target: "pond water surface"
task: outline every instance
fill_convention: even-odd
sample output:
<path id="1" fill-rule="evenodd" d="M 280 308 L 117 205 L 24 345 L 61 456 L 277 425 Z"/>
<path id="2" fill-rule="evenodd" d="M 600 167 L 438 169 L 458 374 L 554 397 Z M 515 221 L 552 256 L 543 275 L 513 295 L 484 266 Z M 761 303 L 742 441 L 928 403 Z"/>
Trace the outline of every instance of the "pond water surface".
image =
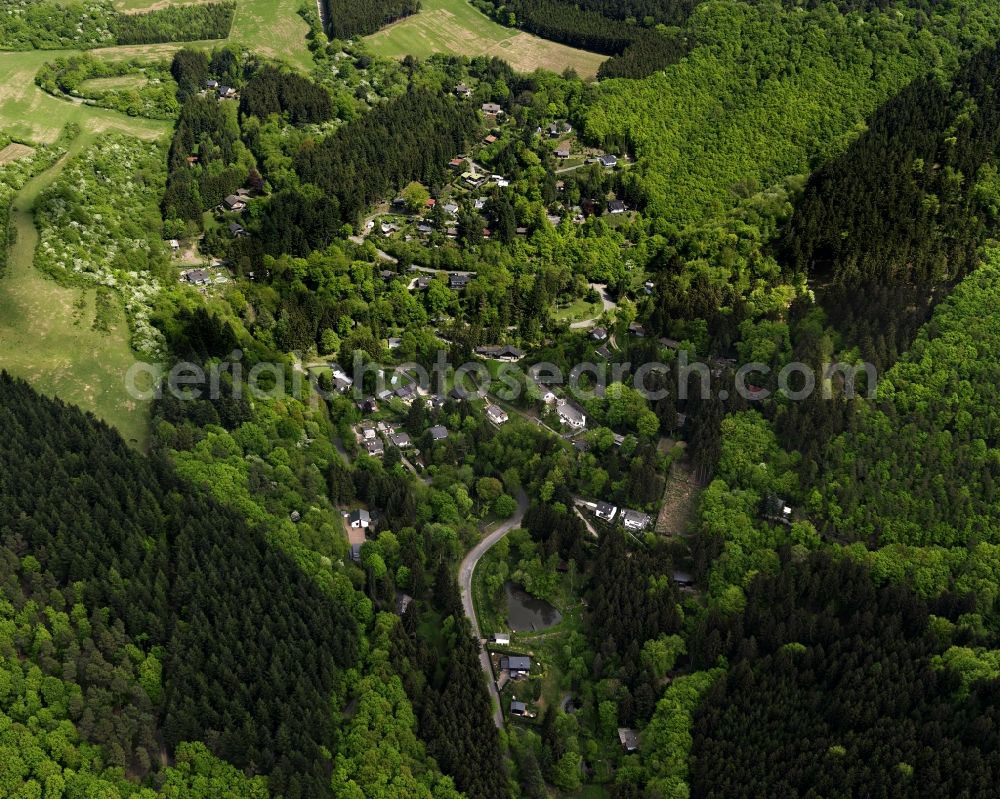
<path id="1" fill-rule="evenodd" d="M 531 596 L 522 587 L 511 582 L 506 582 L 505 587 L 508 621 L 511 629 L 516 632 L 541 630 L 553 626 L 561 621 L 561 614 L 554 606 L 543 600 Z"/>

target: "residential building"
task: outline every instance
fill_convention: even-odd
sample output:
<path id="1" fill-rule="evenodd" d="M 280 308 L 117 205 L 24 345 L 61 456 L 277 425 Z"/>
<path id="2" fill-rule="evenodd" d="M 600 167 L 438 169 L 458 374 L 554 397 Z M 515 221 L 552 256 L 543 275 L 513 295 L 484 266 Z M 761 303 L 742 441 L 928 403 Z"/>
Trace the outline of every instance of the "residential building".
<path id="1" fill-rule="evenodd" d="M 561 423 L 566 425 L 576 430 L 584 429 L 586 422 L 586 417 L 583 411 L 564 401 L 556 408 Z"/>
<path id="2" fill-rule="evenodd" d="M 616 156 L 608 154 L 606 154 L 599 157 L 599 163 L 603 166 L 607 168 L 613 168 L 617 166 L 618 161 Z"/>
<path id="3" fill-rule="evenodd" d="M 195 285 L 207 285 L 210 281 L 209 275 L 207 271 L 203 269 L 191 269 L 184 276 L 188 283 Z"/>
<path id="4" fill-rule="evenodd" d="M 613 521 L 618 510 L 617 506 L 604 501 L 600 501 L 596 503 L 595 511 L 595 515 L 599 518 L 608 522 Z"/>
<path id="5" fill-rule="evenodd" d="M 608 336 L 607 330 L 602 327 L 594 327 L 589 334 L 592 340 L 600 342 L 603 342 L 607 340 Z"/>
<path id="6" fill-rule="evenodd" d="M 631 753 L 638 751 L 639 747 L 639 738 L 637 730 L 626 728 L 618 728 L 618 734 L 621 745 L 626 752 Z"/>
<path id="7" fill-rule="evenodd" d="M 357 529 L 367 529 L 370 525 L 370 515 L 368 511 L 364 509 L 357 509 L 349 513 L 348 519 L 351 527 Z"/>
<path id="8" fill-rule="evenodd" d="M 634 531 L 640 531 L 646 529 L 652 521 L 649 515 L 641 512 L 629 509 L 623 509 L 621 513 L 621 520 L 626 529 Z"/>
<path id="9" fill-rule="evenodd" d="M 507 413 L 501 408 L 495 405 L 488 405 L 485 412 L 490 421 L 499 426 L 507 422 L 509 418 Z"/>
<path id="10" fill-rule="evenodd" d="M 509 671 L 511 679 L 515 679 L 520 676 L 529 674 L 531 667 L 531 658 L 526 656 L 503 656 L 500 661 L 501 670 L 505 670 Z"/>
<path id="11" fill-rule="evenodd" d="M 616 199 L 608 202 L 607 209 L 609 214 L 624 214 L 626 210 L 626 207 L 623 201 Z"/>
<path id="12" fill-rule="evenodd" d="M 390 443 L 399 449 L 405 449 L 411 447 L 411 440 L 408 434 L 404 432 L 394 434 L 389 436 Z"/>
<path id="13" fill-rule="evenodd" d="M 446 439 L 448 436 L 448 429 L 441 425 L 437 425 L 430 428 L 430 434 L 433 441 L 437 442 Z"/>
<path id="14" fill-rule="evenodd" d="M 525 716 L 527 711 L 525 703 L 517 700 L 512 700 L 510 704 L 510 714 L 513 716 Z"/>
<path id="15" fill-rule="evenodd" d="M 517 361 L 524 357 L 524 351 L 511 345 L 484 345 L 475 348 L 475 354 L 488 359 L 512 362 Z"/>
<path id="16" fill-rule="evenodd" d="M 495 633 L 493 639 L 495 644 L 500 645 L 506 646 L 510 645 L 510 634 L 504 633 Z"/>
<path id="17" fill-rule="evenodd" d="M 223 203 L 224 208 L 228 211 L 236 212 L 244 210 L 246 207 L 245 199 L 239 195 L 235 194 L 231 194 L 224 198 Z"/>
<path id="18" fill-rule="evenodd" d="M 498 116 L 502 114 L 503 110 L 499 104 L 488 102 L 490 103 L 485 103 L 480 107 L 483 113 L 488 116 Z"/>

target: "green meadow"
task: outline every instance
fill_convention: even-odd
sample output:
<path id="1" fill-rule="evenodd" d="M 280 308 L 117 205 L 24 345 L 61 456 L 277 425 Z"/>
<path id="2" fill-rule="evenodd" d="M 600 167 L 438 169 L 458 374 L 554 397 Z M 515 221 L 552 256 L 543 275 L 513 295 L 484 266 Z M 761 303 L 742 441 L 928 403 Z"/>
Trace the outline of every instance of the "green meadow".
<path id="1" fill-rule="evenodd" d="M 559 73 L 570 67 L 583 77 L 595 77 L 599 66 L 607 57 L 552 42 L 517 30 L 504 27 L 485 16 L 465 0 L 422 0 L 422 9 L 419 13 L 399 21 L 368 37 L 367 41 L 375 52 L 386 57 L 401 58 L 408 54 L 423 58 L 435 53 L 448 53 L 467 56 L 488 55 L 506 59 L 516 70 L 530 72 L 541 67 Z"/>

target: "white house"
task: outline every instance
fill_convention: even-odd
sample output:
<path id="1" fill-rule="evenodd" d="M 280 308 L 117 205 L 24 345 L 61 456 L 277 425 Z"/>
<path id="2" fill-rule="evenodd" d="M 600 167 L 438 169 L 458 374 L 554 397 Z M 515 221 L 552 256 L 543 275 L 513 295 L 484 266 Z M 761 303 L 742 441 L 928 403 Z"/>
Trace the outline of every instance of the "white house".
<path id="1" fill-rule="evenodd" d="M 608 522 L 613 521 L 618 510 L 616 506 L 610 503 L 602 501 L 596 502 L 595 515 L 599 518 Z"/>
<path id="2" fill-rule="evenodd" d="M 560 421 L 564 424 L 576 430 L 584 429 L 586 422 L 586 417 L 584 412 L 564 401 L 560 401 L 562 403 L 558 406 L 557 411 Z"/>
<path id="3" fill-rule="evenodd" d="M 490 421 L 497 425 L 501 425 L 507 422 L 509 418 L 507 413 L 503 409 L 498 406 L 492 405 L 488 405 L 485 412 Z"/>
<path id="4" fill-rule="evenodd" d="M 626 529 L 634 531 L 640 531 L 646 529 L 652 521 L 649 515 L 638 511 L 627 509 L 623 509 L 621 515 L 622 522 Z"/>
<path id="5" fill-rule="evenodd" d="M 507 646 L 510 644 L 510 634 L 502 633 L 495 633 L 494 636 L 494 643 L 498 645 L 502 645 Z"/>

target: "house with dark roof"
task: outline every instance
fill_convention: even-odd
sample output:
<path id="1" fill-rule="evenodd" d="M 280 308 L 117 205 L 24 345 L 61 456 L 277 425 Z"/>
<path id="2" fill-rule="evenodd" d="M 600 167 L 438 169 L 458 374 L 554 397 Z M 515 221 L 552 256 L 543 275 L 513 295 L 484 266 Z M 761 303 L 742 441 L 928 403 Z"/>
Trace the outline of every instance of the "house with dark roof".
<path id="1" fill-rule="evenodd" d="M 617 512 L 617 506 L 604 501 L 598 501 L 594 511 L 597 517 L 608 522 L 613 521 Z"/>
<path id="2" fill-rule="evenodd" d="M 472 95 L 472 91 L 469 87 L 464 84 L 458 84 L 455 88 L 455 94 L 460 97 L 464 98 L 468 98 Z"/>
<path id="3" fill-rule="evenodd" d="M 618 735 L 622 747 L 626 752 L 631 753 L 638 751 L 639 747 L 639 736 L 637 730 L 626 728 L 618 728 Z"/>
<path id="4" fill-rule="evenodd" d="M 236 222 L 230 222 L 228 226 L 228 230 L 233 237 L 243 237 L 248 235 L 247 231 L 240 224 Z"/>
<path id="5" fill-rule="evenodd" d="M 503 108 L 498 104 L 490 102 L 482 104 L 481 108 L 483 113 L 488 116 L 498 116 L 503 113 Z"/>
<path id="6" fill-rule="evenodd" d="M 405 449 L 411 447 L 411 440 L 409 435 L 405 432 L 400 432 L 389 436 L 390 443 L 399 449 Z"/>
<path id="7" fill-rule="evenodd" d="M 599 157 L 599 163 L 606 168 L 613 168 L 617 166 L 618 160 L 616 156 L 608 154 L 606 154 Z"/>
<path id="8" fill-rule="evenodd" d="M 449 273 L 449 288 L 457 290 L 465 288 L 472 281 L 472 276 L 468 274 L 458 273 Z"/>
<path id="9" fill-rule="evenodd" d="M 223 206 L 227 211 L 236 212 L 243 211 L 246 207 L 246 202 L 241 196 L 234 194 L 230 194 L 223 199 Z"/>
<path id="10" fill-rule="evenodd" d="M 618 199 L 608 201 L 607 210 L 609 214 L 624 214 L 626 210 L 625 203 Z"/>
<path id="11" fill-rule="evenodd" d="M 527 711 L 525 703 L 517 700 L 512 700 L 510 704 L 510 714 L 513 716 L 525 716 Z"/>
<path id="12" fill-rule="evenodd" d="M 433 441 L 437 442 L 446 439 L 448 436 L 448 429 L 441 425 L 437 425 L 430 428 L 429 432 Z"/>
<path id="13" fill-rule="evenodd" d="M 526 656 L 505 656 L 500 659 L 500 669 L 509 671 L 512 679 L 529 673 L 531 668 L 531 658 Z"/>
<path id="14" fill-rule="evenodd" d="M 397 398 L 408 404 L 413 402 L 416 397 L 416 390 L 412 384 L 407 384 L 396 389 L 394 393 Z"/>
<path id="15" fill-rule="evenodd" d="M 602 342 L 607 340 L 608 334 L 606 329 L 602 327 L 595 327 L 590 332 L 590 338 L 595 341 Z"/>
<path id="16" fill-rule="evenodd" d="M 524 357 L 524 351 L 511 345 L 483 345 L 475 348 L 475 354 L 487 359 L 514 362 Z"/>
<path id="17" fill-rule="evenodd" d="M 384 446 L 381 440 L 376 438 L 366 442 L 366 448 L 370 457 L 382 457 L 384 454 Z"/>
<path id="18" fill-rule="evenodd" d="M 570 155 L 570 151 L 569 147 L 561 147 L 556 150 L 556 157 L 562 160 L 568 159 Z"/>
<path id="19" fill-rule="evenodd" d="M 351 527 L 357 529 L 367 529 L 370 525 L 370 515 L 368 511 L 364 509 L 356 509 L 348 514 L 348 520 Z"/>

